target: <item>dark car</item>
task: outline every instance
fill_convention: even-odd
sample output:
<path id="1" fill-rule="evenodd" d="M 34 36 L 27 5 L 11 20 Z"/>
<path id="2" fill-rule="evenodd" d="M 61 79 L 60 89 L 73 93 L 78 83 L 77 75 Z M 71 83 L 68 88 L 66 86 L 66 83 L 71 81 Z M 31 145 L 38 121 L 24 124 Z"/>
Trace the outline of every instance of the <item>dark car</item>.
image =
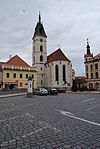
<path id="1" fill-rule="evenodd" d="M 58 90 L 55 88 L 48 88 L 48 94 L 51 95 L 58 95 Z"/>

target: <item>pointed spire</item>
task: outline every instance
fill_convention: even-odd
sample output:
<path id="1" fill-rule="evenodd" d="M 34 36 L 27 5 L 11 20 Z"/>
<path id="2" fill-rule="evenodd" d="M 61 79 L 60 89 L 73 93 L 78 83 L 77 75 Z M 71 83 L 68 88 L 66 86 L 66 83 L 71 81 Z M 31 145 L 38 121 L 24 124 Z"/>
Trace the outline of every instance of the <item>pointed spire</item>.
<path id="1" fill-rule="evenodd" d="M 89 42 L 88 38 L 87 37 L 87 48 L 86 46 L 87 50 L 87 55 L 91 55 Z"/>
<path id="2" fill-rule="evenodd" d="M 39 23 L 41 23 L 41 19 L 40 10 L 39 13 Z"/>

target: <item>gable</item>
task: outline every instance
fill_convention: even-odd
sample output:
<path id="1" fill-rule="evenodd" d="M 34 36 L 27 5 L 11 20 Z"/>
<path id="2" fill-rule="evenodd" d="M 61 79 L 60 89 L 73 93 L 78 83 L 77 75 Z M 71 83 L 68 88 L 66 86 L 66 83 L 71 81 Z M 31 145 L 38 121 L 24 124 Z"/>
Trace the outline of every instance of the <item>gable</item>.
<path id="1" fill-rule="evenodd" d="M 15 55 L 15 56 L 11 58 L 11 59 L 7 61 L 7 64 L 14 65 L 23 66 L 30 67 L 28 64 L 17 55 Z"/>
<path id="2" fill-rule="evenodd" d="M 61 50 L 62 49 L 59 49 L 50 54 L 47 58 L 47 63 L 54 61 L 61 60 L 65 61 L 69 61 L 70 63 L 70 61 L 64 54 Z"/>

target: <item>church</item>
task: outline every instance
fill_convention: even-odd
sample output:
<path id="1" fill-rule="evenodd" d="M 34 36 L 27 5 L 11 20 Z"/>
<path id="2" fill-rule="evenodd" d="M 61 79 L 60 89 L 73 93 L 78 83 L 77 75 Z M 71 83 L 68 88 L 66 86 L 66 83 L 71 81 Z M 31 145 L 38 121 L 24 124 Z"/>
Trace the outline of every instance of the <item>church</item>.
<path id="1" fill-rule="evenodd" d="M 32 66 L 35 67 L 33 66 L 37 67 L 38 74 L 37 79 L 37 86 L 40 87 L 53 87 L 57 88 L 62 89 L 66 87 L 66 89 L 70 90 L 72 86 L 72 65 L 71 61 L 67 58 L 60 48 L 59 48 L 49 55 L 47 55 L 47 36 L 45 30 L 41 21 L 41 16 L 39 12 L 39 16 L 38 21 L 35 28 L 34 34 L 32 40 Z"/>

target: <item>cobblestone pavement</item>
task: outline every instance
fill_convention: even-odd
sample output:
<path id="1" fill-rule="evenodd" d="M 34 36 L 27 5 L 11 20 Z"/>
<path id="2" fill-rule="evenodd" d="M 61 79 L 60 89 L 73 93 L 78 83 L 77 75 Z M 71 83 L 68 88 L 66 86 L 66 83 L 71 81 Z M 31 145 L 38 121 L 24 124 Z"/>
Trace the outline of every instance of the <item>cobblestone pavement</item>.
<path id="1" fill-rule="evenodd" d="M 12 97 L 10 98 L 0 99 L 0 149 L 100 149 L 100 94 L 76 94 L 64 93 L 57 96 L 35 96 L 32 98 L 28 98 L 24 96 Z"/>

